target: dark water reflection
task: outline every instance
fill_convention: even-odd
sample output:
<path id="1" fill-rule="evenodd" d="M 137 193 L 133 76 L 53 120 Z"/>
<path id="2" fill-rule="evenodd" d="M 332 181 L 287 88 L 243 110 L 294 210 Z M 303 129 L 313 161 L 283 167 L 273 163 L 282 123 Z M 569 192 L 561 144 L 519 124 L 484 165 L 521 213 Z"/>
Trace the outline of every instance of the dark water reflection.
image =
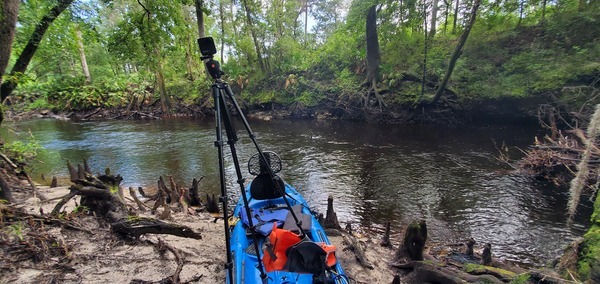
<path id="1" fill-rule="evenodd" d="M 567 193 L 550 185 L 513 174 L 493 157 L 497 152 L 494 143 L 525 147 L 539 130 L 529 127 L 451 128 L 420 126 L 388 126 L 335 122 L 322 123 L 306 122 L 270 122 L 250 121 L 263 149 L 278 152 L 284 161 L 283 178 L 297 187 L 314 208 L 324 212 L 328 195 L 336 197 L 336 209 L 341 222 L 352 222 L 381 233 L 385 221 L 392 220 L 394 232 L 399 235 L 403 226 L 415 219 L 426 218 L 434 241 L 456 242 L 472 236 L 480 243 L 491 242 L 496 257 L 532 264 L 542 264 L 558 255 L 566 244 L 583 233 L 591 212 L 591 202 L 582 205 L 574 222 L 567 225 L 566 208 Z M 191 178 L 205 176 L 201 189 L 210 193 L 219 193 L 216 149 L 214 145 L 214 122 L 207 120 L 170 119 L 158 121 L 69 122 L 52 120 L 35 120 L 17 123 L 23 136 L 29 129 L 47 150 L 41 155 L 36 174 L 67 176 L 65 160 L 79 161 L 86 156 L 95 172 L 107 167 L 124 176 L 124 186 L 154 186 L 159 175 L 172 175 L 177 180 L 190 184 Z M 237 146 L 244 170 L 246 161 L 255 151 L 246 134 L 239 131 L 241 139 Z M 233 164 L 226 148 L 229 191 L 235 197 L 238 191 Z M 3 136 L 10 140 L 16 136 L 15 132 L 5 130 L 11 124 L 3 124 Z"/>

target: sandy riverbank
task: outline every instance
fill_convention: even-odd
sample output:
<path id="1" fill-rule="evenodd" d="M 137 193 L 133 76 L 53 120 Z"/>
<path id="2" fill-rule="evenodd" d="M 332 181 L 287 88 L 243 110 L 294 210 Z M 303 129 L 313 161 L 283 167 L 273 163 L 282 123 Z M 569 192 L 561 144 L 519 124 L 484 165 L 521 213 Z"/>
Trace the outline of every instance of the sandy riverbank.
<path id="1" fill-rule="evenodd" d="M 49 258 L 36 264 L 30 260 L 13 265 L 7 262 L 0 265 L 0 283 L 130 283 L 135 280 L 156 282 L 173 274 L 177 268 L 177 260 L 172 252 L 157 249 L 160 240 L 179 251 L 184 264 L 179 277 L 183 283 L 224 283 L 225 273 L 223 267 L 225 259 L 225 247 L 223 221 L 213 222 L 214 218 L 206 212 L 197 212 L 192 215 L 179 212 L 172 212 L 173 222 L 191 227 L 202 235 L 202 240 L 197 240 L 167 235 L 146 234 L 136 243 L 122 241 L 110 233 L 109 228 L 94 217 L 81 214 L 73 214 L 79 198 L 69 201 L 65 207 L 66 217 L 85 230 L 75 230 L 57 226 L 47 226 L 47 231 L 65 244 L 68 249 L 67 260 L 58 258 Z M 343 237 L 329 237 L 333 244 L 337 246 L 337 255 L 348 275 L 359 283 L 391 283 L 394 273 L 388 262 L 393 254 L 393 250 L 378 246 L 379 239 L 370 240 L 365 238 L 360 238 L 365 244 L 367 257 L 376 269 L 371 270 L 363 267 L 358 263 L 353 253 L 344 250 Z M 40 209 L 44 212 L 51 212 L 57 202 L 56 198 L 63 196 L 69 192 L 68 187 L 60 187 L 56 188 L 40 187 L 38 191 L 51 202 L 42 202 L 37 198 L 28 198 L 18 206 L 33 214 L 40 214 Z M 141 216 L 151 217 L 148 212 L 136 212 Z"/>

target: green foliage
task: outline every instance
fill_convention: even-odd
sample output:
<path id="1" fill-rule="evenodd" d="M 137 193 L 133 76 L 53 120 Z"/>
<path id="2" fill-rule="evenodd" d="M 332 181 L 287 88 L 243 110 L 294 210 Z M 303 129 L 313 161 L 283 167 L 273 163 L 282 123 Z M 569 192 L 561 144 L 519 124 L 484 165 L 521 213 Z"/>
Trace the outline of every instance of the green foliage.
<path id="1" fill-rule="evenodd" d="M 581 280 L 587 280 L 594 275 L 596 277 L 600 277 L 600 194 L 596 194 L 594 205 L 594 211 L 591 217 L 592 225 L 588 232 L 584 235 L 583 240 L 579 248 L 579 254 L 577 266 L 579 276 Z"/>
<path id="2" fill-rule="evenodd" d="M 531 277 L 529 273 L 521 273 L 523 274 L 519 274 L 511 280 L 510 284 L 528 284 Z"/>
<path id="3" fill-rule="evenodd" d="M 86 206 L 80 205 L 78 206 L 77 206 L 73 209 L 72 213 L 76 214 L 79 213 L 88 213 L 90 210 L 90 208 Z"/>
<path id="4" fill-rule="evenodd" d="M 471 274 L 483 274 L 487 272 L 487 271 L 491 271 L 497 274 L 502 276 L 503 278 L 512 279 L 516 277 L 517 275 L 516 273 L 506 270 L 494 267 L 481 265 L 478 264 L 466 263 L 463 268 L 464 271 Z"/>
<path id="5" fill-rule="evenodd" d="M 376 4 L 381 57 L 379 87 L 390 90 L 385 101 L 409 105 L 422 99 L 420 84 L 414 78 L 425 78 L 429 84 L 424 97 L 430 96 L 448 68 L 448 61 L 468 16 L 469 2 L 461 3 L 458 15 L 452 10 L 440 6 L 436 36 L 425 41 L 425 21 L 430 19 L 431 7 L 423 8 L 423 1 L 338 1 L 247 1 L 251 24 L 242 1 L 204 2 L 206 34 L 214 36 L 219 51 L 224 42 L 223 67 L 230 81 L 241 81 L 242 97 L 252 104 L 274 103 L 316 106 L 325 101 L 358 100 L 365 94 L 360 85 L 364 79 L 366 66 L 365 19 L 368 8 Z M 195 40 L 197 36 L 194 1 L 141 0 L 136 1 L 78 1 L 50 27 L 26 74 L 5 77 L 5 81 L 20 82 L 14 98 L 30 105 L 25 109 L 81 110 L 123 106 L 133 97 L 153 96 L 158 70 L 164 74 L 168 95 L 188 103 L 201 103 L 207 107 L 210 81 L 206 80 Z M 485 2 L 479 12 L 477 20 L 448 85 L 464 101 L 504 97 L 525 97 L 558 90 L 585 77 L 600 72 L 600 43 L 599 8 L 591 2 L 568 0 L 548 3 L 544 9 L 539 1 Z M 36 25 L 53 3 L 43 0 L 31 0 L 22 2 L 12 60 L 21 52 Z M 76 31 L 82 31 L 84 48 L 92 78 L 92 85 L 85 85 L 81 70 Z M 266 70 L 259 69 L 257 47 L 262 55 Z M 289 75 L 297 76 L 297 84 L 286 84 Z M 407 80 L 399 74 L 412 74 L 413 80 Z M 561 96 L 568 100 L 574 94 L 566 93 Z M 306 15 L 311 23 L 304 30 Z"/>
<path id="6" fill-rule="evenodd" d="M 598 224 L 594 224 L 590 229 L 584 236 L 583 244 L 580 246 L 579 259 L 577 266 L 578 270 L 579 277 L 583 280 L 591 279 L 592 273 L 600 276 L 600 227 Z"/>
<path id="7" fill-rule="evenodd" d="M 17 162 L 25 162 L 36 157 L 39 152 L 43 150 L 43 148 L 35 138 L 32 135 L 26 142 L 20 141 L 14 141 L 3 146 L 3 150 L 7 155 L 11 157 Z"/>
<path id="8" fill-rule="evenodd" d="M 8 234 L 12 235 L 19 239 L 19 241 L 23 241 L 24 239 L 24 228 L 23 224 L 19 222 L 20 223 L 15 223 L 8 226 L 6 228 L 8 232 Z"/>

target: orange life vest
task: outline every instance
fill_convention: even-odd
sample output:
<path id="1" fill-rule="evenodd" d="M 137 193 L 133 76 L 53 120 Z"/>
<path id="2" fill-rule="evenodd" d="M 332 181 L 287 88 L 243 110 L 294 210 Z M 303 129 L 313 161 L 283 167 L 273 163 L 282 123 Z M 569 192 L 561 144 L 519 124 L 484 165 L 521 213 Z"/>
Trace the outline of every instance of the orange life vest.
<path id="1" fill-rule="evenodd" d="M 270 272 L 278 270 L 287 270 L 286 264 L 288 263 L 288 255 L 290 248 L 300 243 L 302 240 L 300 236 L 290 231 L 278 228 L 277 224 L 273 224 L 273 229 L 269 236 L 269 242 L 266 249 L 263 252 L 263 258 L 262 260 L 266 271 Z M 336 248 L 334 245 L 328 245 L 324 243 L 315 243 L 322 249 L 325 256 L 325 264 L 328 268 L 334 266 L 337 262 L 335 254 Z"/>

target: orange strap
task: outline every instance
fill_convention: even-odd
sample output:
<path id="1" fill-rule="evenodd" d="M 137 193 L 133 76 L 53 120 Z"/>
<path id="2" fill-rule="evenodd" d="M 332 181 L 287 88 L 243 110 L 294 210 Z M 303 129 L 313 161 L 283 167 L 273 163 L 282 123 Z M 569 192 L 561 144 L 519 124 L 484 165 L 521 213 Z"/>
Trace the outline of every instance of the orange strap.
<path id="1" fill-rule="evenodd" d="M 328 245 L 324 243 L 318 243 L 323 249 L 326 253 L 326 266 L 329 267 L 333 267 L 337 262 L 336 255 L 335 257 L 336 246 L 332 245 Z"/>

